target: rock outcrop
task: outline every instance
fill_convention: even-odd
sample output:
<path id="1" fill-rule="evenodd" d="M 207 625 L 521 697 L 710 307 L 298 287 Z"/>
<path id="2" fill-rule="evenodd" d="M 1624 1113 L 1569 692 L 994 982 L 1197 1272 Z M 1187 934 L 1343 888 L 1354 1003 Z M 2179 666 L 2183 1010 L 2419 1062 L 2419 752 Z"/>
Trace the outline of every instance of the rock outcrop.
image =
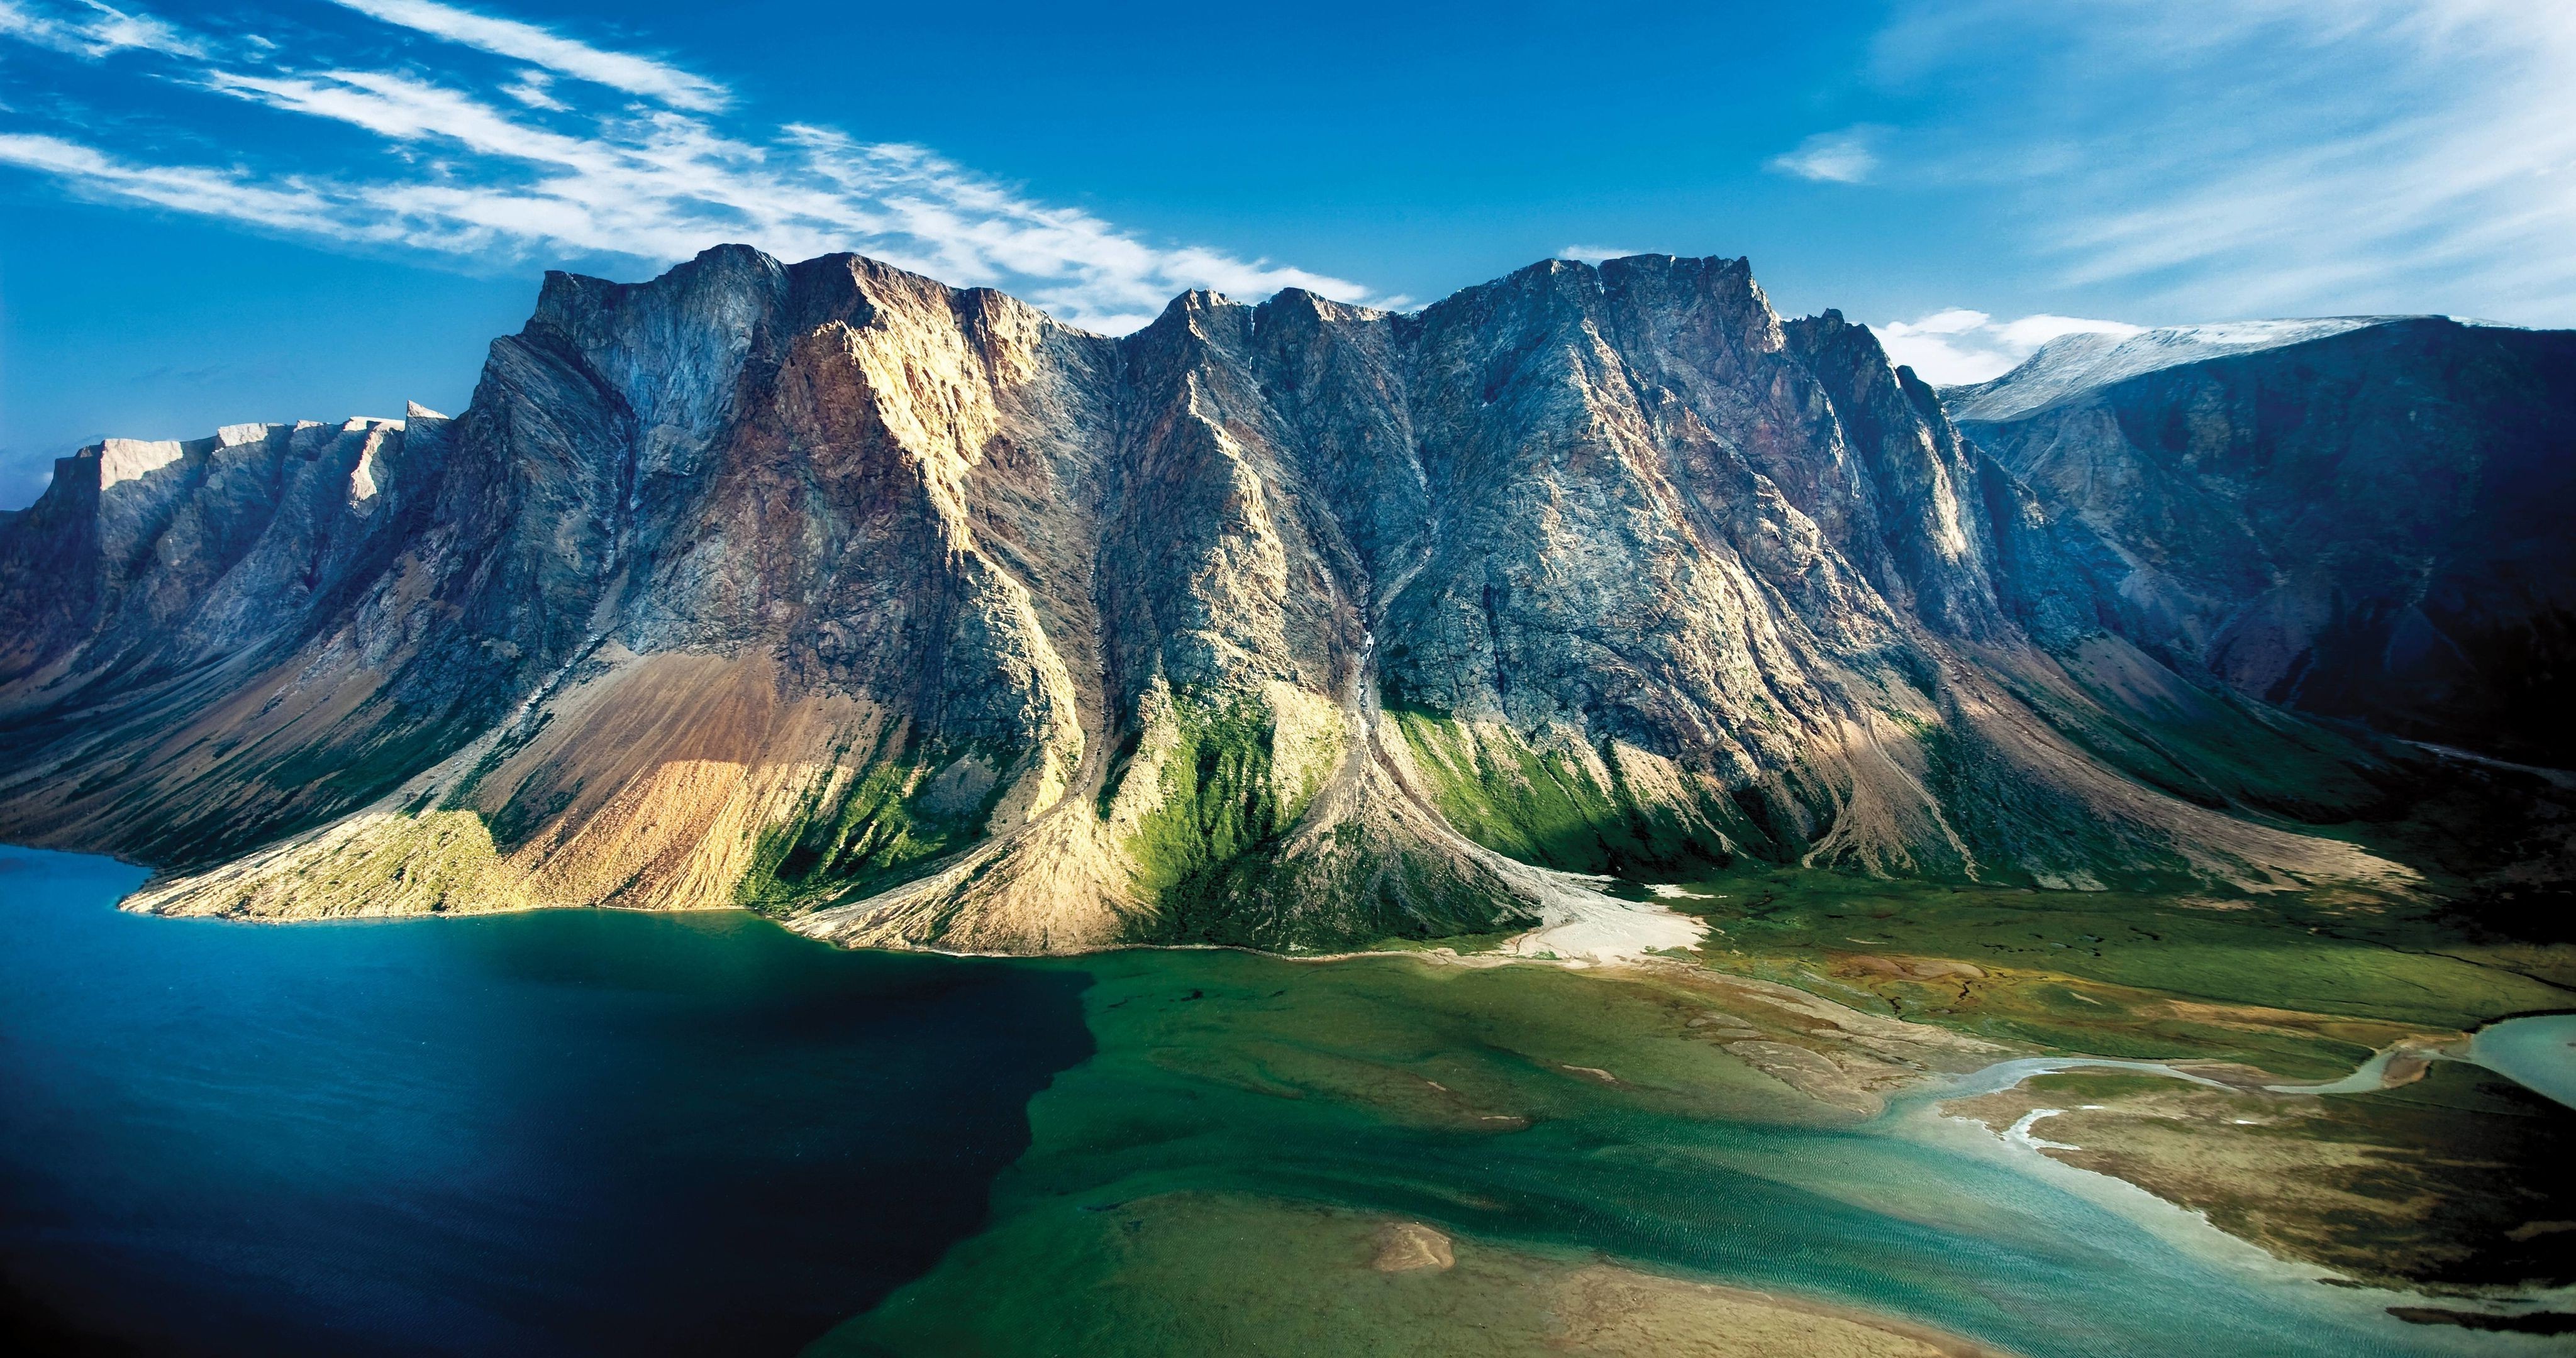
<path id="1" fill-rule="evenodd" d="M 167 869 L 134 903 L 155 911 L 284 917 L 586 905 L 755 907 L 842 942 L 1059 952 L 1151 939 L 1316 947 L 1510 927 L 1592 895 L 1586 874 L 1665 875 L 1738 857 L 2051 888 L 2183 881 L 2265 891 L 2338 880 L 2404 890 L 2407 869 L 2299 826 L 2377 797 L 2384 753 L 2213 683 L 2103 594 L 2103 540 L 1965 438 L 1928 390 L 1837 314 L 1782 322 L 1739 259 L 1547 262 L 1403 316 L 1287 291 L 1256 307 L 1194 292 L 1124 339 L 1084 334 L 991 290 L 958 290 L 851 255 L 787 264 L 724 246 L 643 285 L 551 274 L 528 327 L 496 342 L 468 410 L 335 426 L 239 426 L 196 444 L 107 443 L 62 462 L 47 496 L 0 531 L 0 838 L 115 851 Z"/>
<path id="2" fill-rule="evenodd" d="M 2080 540 L 2059 559 L 2083 563 L 2101 619 L 2169 665 L 2206 672 L 2258 700 L 2513 760 L 2565 768 L 2576 760 L 2576 443 L 2576 334 L 2472 325 L 2437 316 L 2269 322 L 2063 338 L 1995 382 L 1944 392 L 1953 419 L 2034 491 L 2045 513 Z"/>

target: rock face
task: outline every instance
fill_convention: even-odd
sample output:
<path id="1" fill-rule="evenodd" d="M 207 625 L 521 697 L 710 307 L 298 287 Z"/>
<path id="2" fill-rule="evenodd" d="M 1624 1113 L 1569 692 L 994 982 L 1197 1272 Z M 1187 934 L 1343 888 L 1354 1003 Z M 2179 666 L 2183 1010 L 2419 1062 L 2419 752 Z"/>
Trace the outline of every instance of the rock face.
<path id="1" fill-rule="evenodd" d="M 2438 316 L 2255 323 L 2146 332 L 2126 339 L 2086 334 L 2053 342 L 2003 379 L 1943 393 L 1958 426 L 2028 483 L 2045 511 L 2076 536 L 2102 619 L 2169 665 L 2206 671 L 2260 701 L 2364 722 L 2387 731 L 2557 768 L 2576 762 L 2576 334 L 2466 325 Z"/>
<path id="2" fill-rule="evenodd" d="M 1194 292 L 1131 337 L 1087 335 L 993 291 L 958 290 L 851 255 L 794 264 L 724 246 L 643 285 L 551 274 L 527 329 L 497 342 L 466 412 L 332 426 L 244 426 L 196 444 L 107 443 L 62 462 L 46 498 L 0 528 L 0 838 L 115 851 L 165 867 L 140 908 L 271 917 L 581 905 L 752 906 L 839 941 L 1046 952 L 1156 939 L 1308 946 L 1508 927 L 1593 896 L 1579 873 L 1657 876 L 1738 858 L 2058 887 L 2193 881 L 2260 891 L 2337 880 L 2403 888 L 2406 869 L 2295 826 L 2376 798 L 2384 754 L 2212 683 L 2105 588 L 2105 537 L 1962 437 L 1931 392 L 1837 314 L 1783 323 L 1738 259 L 1547 262 L 1404 316 L 1286 291 L 1257 308 Z"/>

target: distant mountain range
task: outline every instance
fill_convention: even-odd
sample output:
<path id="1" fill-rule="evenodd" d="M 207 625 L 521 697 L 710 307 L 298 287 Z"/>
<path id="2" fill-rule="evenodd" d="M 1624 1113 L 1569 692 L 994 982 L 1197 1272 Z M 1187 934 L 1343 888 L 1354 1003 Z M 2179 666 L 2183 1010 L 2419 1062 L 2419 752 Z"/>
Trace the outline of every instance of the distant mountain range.
<path id="1" fill-rule="evenodd" d="M 1944 393 L 1958 427 L 2034 489 L 2050 516 L 2091 530 L 2103 550 L 2090 553 L 2107 624 L 2179 668 L 2201 667 L 2250 696 L 2306 711 L 2360 719 L 2380 729 L 2559 767 L 2576 766 L 2576 333 L 2471 325 L 2432 316 L 2206 326 L 2058 339 L 2001 380 Z"/>
<path id="2" fill-rule="evenodd" d="M 2525 808 L 2550 781 L 2505 766 L 2568 763 L 2576 336 L 2395 317 L 2066 337 L 1997 382 L 1935 394 L 1838 314 L 1782 321 L 1739 259 L 1549 261 L 1403 316 L 1287 291 L 1256 307 L 1193 292 L 1123 339 L 1082 333 L 998 292 L 958 289 L 846 254 L 792 265 L 724 246 L 643 285 L 550 274 L 527 328 L 495 342 L 472 404 L 458 416 L 231 427 L 195 443 L 106 442 L 61 462 L 44 498 L 0 525 L 0 839 L 118 853 L 165 869 L 135 904 L 166 912 L 288 917 L 582 905 L 755 907 L 842 941 L 1022 952 L 1176 940 L 1305 949 L 1513 927 L 1596 896 L 1591 873 L 1654 881 L 1743 859 L 2051 889 L 2466 891 L 2492 862 L 2438 861 L 2400 830 L 2427 791 Z"/>

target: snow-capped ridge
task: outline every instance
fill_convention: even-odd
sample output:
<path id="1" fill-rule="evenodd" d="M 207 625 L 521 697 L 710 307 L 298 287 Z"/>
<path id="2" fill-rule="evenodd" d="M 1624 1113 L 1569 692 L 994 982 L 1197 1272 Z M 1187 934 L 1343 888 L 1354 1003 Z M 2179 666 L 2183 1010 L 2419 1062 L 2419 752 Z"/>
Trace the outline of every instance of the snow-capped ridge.
<path id="1" fill-rule="evenodd" d="M 2298 344 L 2417 317 L 2391 315 L 2235 321 L 2155 328 L 2127 335 L 2102 332 L 2079 332 L 2048 341 L 2010 372 L 1989 381 L 1945 390 L 1945 403 L 1953 419 L 1987 421 L 2013 419 L 2035 412 L 2077 393 L 2183 364 Z"/>

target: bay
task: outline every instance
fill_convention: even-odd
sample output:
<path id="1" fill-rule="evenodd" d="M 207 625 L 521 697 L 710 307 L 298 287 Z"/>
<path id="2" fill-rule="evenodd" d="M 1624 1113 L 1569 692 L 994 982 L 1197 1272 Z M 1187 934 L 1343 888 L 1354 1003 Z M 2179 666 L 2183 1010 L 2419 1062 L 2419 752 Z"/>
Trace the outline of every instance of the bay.
<path id="1" fill-rule="evenodd" d="M 0 1262 L 25 1326 L 167 1353 L 787 1353 L 926 1268 L 985 1219 L 989 1179 L 1026 1147 L 1028 1098 L 1090 1050 L 1078 1003 L 1083 974 L 975 960 L 840 952 L 747 915 L 582 911 L 276 927 L 136 917 L 111 907 L 144 873 L 99 857 L 0 849 Z"/>

